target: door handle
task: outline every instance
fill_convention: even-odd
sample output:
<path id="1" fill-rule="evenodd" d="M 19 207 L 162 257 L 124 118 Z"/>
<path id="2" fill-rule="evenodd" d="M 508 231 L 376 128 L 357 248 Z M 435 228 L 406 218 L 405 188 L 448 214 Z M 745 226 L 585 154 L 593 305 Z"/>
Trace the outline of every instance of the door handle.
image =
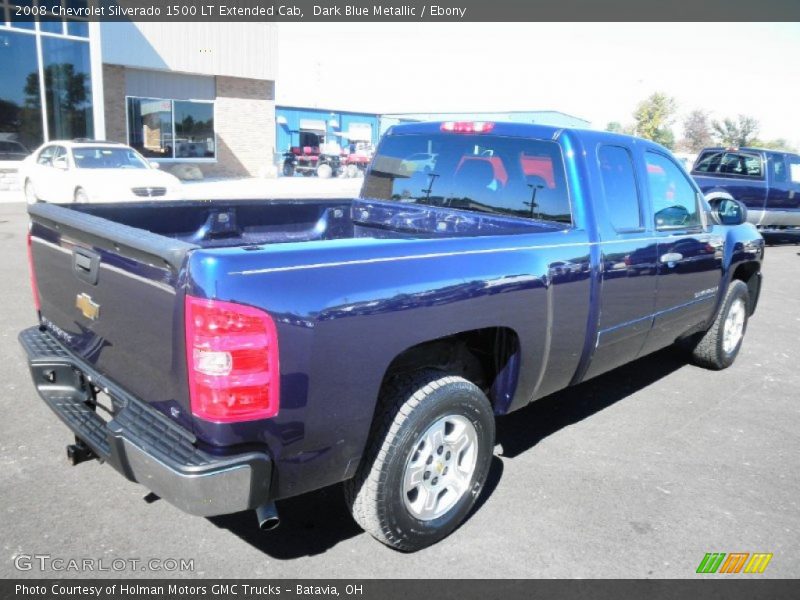
<path id="1" fill-rule="evenodd" d="M 665 263 L 672 263 L 677 262 L 683 259 L 683 254 L 675 252 L 670 252 L 672 253 L 667 253 L 663 254 L 660 258 L 660 262 Z"/>
<path id="2" fill-rule="evenodd" d="M 96 285 L 98 281 L 98 276 L 100 260 L 100 255 L 90 250 L 82 248 L 77 248 L 73 251 L 72 260 L 73 270 L 78 278 L 91 284 Z"/>

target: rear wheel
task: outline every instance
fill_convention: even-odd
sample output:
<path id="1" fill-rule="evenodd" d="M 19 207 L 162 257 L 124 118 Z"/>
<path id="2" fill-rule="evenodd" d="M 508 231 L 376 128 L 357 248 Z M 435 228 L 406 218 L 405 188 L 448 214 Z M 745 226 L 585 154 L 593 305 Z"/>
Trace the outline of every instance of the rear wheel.
<path id="1" fill-rule="evenodd" d="M 286 162 L 283 166 L 283 175 L 289 177 L 293 176 L 295 172 L 295 167 L 292 163 Z"/>
<path id="2" fill-rule="evenodd" d="M 372 438 L 372 443 L 355 477 L 345 485 L 346 500 L 357 523 L 379 541 L 391 547 L 405 551 L 415 551 L 441 540 L 457 528 L 472 508 L 487 478 L 494 447 L 494 417 L 489 401 L 479 388 L 465 379 L 433 371 L 424 371 L 396 378 L 388 385 L 383 404 L 384 411 Z"/>
<path id="3" fill-rule="evenodd" d="M 692 350 L 692 356 L 695 363 L 701 366 L 715 370 L 719 370 L 729 367 L 735 360 L 739 352 L 747 326 L 749 309 L 749 295 L 747 285 L 739 280 L 734 280 L 730 284 L 719 312 L 711 328 L 701 336 Z"/>

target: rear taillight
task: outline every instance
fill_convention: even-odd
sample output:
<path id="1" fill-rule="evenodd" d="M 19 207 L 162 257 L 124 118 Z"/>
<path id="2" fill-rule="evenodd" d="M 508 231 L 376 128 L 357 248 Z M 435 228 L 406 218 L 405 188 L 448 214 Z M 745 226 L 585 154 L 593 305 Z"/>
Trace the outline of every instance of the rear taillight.
<path id="1" fill-rule="evenodd" d="M 482 122 L 445 122 L 440 125 L 440 130 L 444 132 L 457 133 L 488 133 L 492 131 L 494 127 L 494 122 Z"/>
<path id="2" fill-rule="evenodd" d="M 32 291 L 35 307 L 37 311 L 41 311 L 41 305 L 38 287 L 36 279 L 34 263 L 32 253 L 32 237 L 29 230 L 27 237 L 27 249 L 29 268 L 29 273 Z"/>
<path id="3" fill-rule="evenodd" d="M 239 422 L 274 417 L 279 411 L 279 360 L 276 328 L 272 319 L 267 313 L 253 307 L 216 300 L 202 299 L 186 295 L 185 307 L 186 352 L 192 413 L 199 418 L 214 422 Z"/>

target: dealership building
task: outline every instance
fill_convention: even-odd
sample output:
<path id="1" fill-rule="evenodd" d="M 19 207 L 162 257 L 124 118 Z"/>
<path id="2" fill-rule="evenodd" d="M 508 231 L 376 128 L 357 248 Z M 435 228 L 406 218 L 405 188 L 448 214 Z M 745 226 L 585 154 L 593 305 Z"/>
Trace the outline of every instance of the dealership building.
<path id="1" fill-rule="evenodd" d="M 274 176 L 282 154 L 294 147 L 313 147 L 322 141 L 339 143 L 344 148 L 375 144 L 382 133 L 393 124 L 424 120 L 499 120 L 579 127 L 589 126 L 587 121 L 555 111 L 517 111 L 497 113 L 416 113 L 388 114 L 275 105 L 275 84 L 277 76 L 277 25 L 270 23 L 181 23 L 178 29 L 174 23 L 90 22 L 76 18 L 45 21 L 17 21 L 13 0 L 0 0 L 0 192 L 17 186 L 16 168 L 20 159 L 43 142 L 61 139 L 92 138 L 126 143 L 180 178 Z M 85 0 L 62 0 L 66 5 L 85 4 Z"/>
<path id="2" fill-rule="evenodd" d="M 105 139 L 129 144 L 170 171 L 188 174 L 197 167 L 204 176 L 263 176 L 275 173 L 275 84 L 277 64 L 276 25 L 269 23 L 183 23 L 177 36 L 174 24 L 121 22 L 95 23 L 75 19 L 35 22 L 14 20 L 13 0 L 0 0 L 0 190 L 16 181 L 14 161 L 24 149 L 31 150 L 48 140 L 84 138 Z"/>

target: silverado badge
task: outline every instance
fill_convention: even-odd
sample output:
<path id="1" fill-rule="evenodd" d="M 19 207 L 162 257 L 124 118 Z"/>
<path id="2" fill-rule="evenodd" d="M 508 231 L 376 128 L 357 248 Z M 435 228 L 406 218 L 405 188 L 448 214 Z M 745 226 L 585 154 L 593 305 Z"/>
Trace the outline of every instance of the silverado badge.
<path id="1" fill-rule="evenodd" d="M 99 317 L 100 309 L 100 305 L 94 302 L 89 294 L 81 293 L 76 296 L 76 306 L 87 319 L 95 320 Z"/>

